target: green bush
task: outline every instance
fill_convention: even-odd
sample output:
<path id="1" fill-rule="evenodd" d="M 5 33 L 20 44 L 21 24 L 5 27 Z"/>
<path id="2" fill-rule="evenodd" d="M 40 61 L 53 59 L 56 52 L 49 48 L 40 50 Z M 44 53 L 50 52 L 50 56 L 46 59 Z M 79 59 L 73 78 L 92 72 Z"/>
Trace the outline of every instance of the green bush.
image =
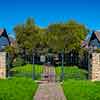
<path id="1" fill-rule="evenodd" d="M 35 92 L 37 88 L 37 85 L 33 80 L 25 78 L 10 78 L 12 79 L 0 80 L 0 100 L 32 100 L 34 95 L 35 95 Z"/>
<path id="2" fill-rule="evenodd" d="M 14 76 L 19 77 L 19 76 L 22 77 L 27 77 L 32 78 L 33 70 L 34 67 L 35 79 L 37 79 L 37 80 L 41 78 L 41 75 L 43 71 L 43 66 L 41 65 L 37 65 L 27 64 L 27 65 L 15 67 L 10 70 L 13 72 L 13 76 L 16 77 Z"/>
<path id="3" fill-rule="evenodd" d="M 71 67 L 73 66 L 65 66 L 64 69 L 64 80 L 73 79 L 82 80 L 86 80 L 87 78 L 88 72 L 86 70 L 80 69 L 76 66 Z M 57 77 L 60 77 L 61 75 L 61 66 L 57 66 L 59 67 L 56 67 L 56 73 Z"/>
<path id="4" fill-rule="evenodd" d="M 20 66 L 24 65 L 25 63 L 24 59 L 22 59 L 22 58 L 18 56 L 14 62 L 12 64 L 13 67 Z"/>
<path id="5" fill-rule="evenodd" d="M 65 95 L 68 100 L 100 100 L 100 82 L 94 82 L 82 80 L 76 80 L 78 81 L 74 80 L 66 80 L 68 81 L 64 81 L 63 86 L 64 91 Z"/>

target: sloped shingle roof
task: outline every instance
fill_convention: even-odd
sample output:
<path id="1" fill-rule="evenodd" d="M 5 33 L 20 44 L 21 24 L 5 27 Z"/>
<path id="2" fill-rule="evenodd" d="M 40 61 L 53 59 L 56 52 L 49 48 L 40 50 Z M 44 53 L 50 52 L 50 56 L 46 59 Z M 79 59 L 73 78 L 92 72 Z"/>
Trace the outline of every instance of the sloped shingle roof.
<path id="1" fill-rule="evenodd" d="M 2 29 L 0 29 L 0 36 L 3 34 L 4 30 Z"/>
<path id="2" fill-rule="evenodd" d="M 0 52 L 5 46 L 10 45 L 10 40 L 5 29 L 0 29 Z"/>
<path id="3" fill-rule="evenodd" d="M 100 31 L 95 31 L 91 32 L 87 35 L 86 39 L 82 42 L 82 47 L 88 47 L 93 35 L 95 35 L 99 42 L 100 42 Z"/>
<path id="4" fill-rule="evenodd" d="M 99 42 L 100 42 L 100 32 L 94 32 L 94 33 L 96 36 Z"/>

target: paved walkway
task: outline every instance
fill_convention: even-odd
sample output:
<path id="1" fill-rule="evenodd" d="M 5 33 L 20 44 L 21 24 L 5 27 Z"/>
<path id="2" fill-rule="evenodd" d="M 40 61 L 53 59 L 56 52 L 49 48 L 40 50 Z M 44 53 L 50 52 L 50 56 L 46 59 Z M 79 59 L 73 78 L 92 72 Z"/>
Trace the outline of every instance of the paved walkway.
<path id="1" fill-rule="evenodd" d="M 36 94 L 34 98 L 34 100 L 66 100 L 66 99 L 63 92 L 61 85 L 57 83 L 47 83 L 43 84 L 40 84 Z"/>
<path id="2" fill-rule="evenodd" d="M 60 84 L 55 82 L 55 69 L 52 67 L 45 67 L 43 73 L 43 80 L 47 80 L 41 84 L 39 84 L 39 87 L 37 91 L 35 97 L 34 95 L 34 100 L 66 100 L 65 96 L 64 95 L 63 90 Z"/>

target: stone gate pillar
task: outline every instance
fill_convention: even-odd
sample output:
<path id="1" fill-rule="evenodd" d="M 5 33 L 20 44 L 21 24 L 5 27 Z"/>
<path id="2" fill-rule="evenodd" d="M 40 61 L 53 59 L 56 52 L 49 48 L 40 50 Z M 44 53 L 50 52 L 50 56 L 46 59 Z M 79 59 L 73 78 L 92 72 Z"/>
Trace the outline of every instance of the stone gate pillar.
<path id="1" fill-rule="evenodd" d="M 92 53 L 90 58 L 89 61 L 90 59 L 89 70 L 89 79 L 93 81 L 100 81 L 100 53 Z"/>
<path id="2" fill-rule="evenodd" d="M 0 52 L 0 79 L 5 79 L 6 77 L 6 52 Z"/>

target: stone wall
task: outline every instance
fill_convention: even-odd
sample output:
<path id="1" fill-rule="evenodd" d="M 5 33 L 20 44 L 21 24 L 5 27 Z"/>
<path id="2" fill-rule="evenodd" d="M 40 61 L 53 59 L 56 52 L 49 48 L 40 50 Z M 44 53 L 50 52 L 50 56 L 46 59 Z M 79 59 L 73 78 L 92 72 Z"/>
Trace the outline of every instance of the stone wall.
<path id="1" fill-rule="evenodd" d="M 89 61 L 89 79 L 93 81 L 100 81 L 100 53 L 92 53 L 90 58 Z"/>
<path id="2" fill-rule="evenodd" d="M 6 77 L 6 53 L 4 52 L 0 52 L 0 79 L 5 79 Z"/>

